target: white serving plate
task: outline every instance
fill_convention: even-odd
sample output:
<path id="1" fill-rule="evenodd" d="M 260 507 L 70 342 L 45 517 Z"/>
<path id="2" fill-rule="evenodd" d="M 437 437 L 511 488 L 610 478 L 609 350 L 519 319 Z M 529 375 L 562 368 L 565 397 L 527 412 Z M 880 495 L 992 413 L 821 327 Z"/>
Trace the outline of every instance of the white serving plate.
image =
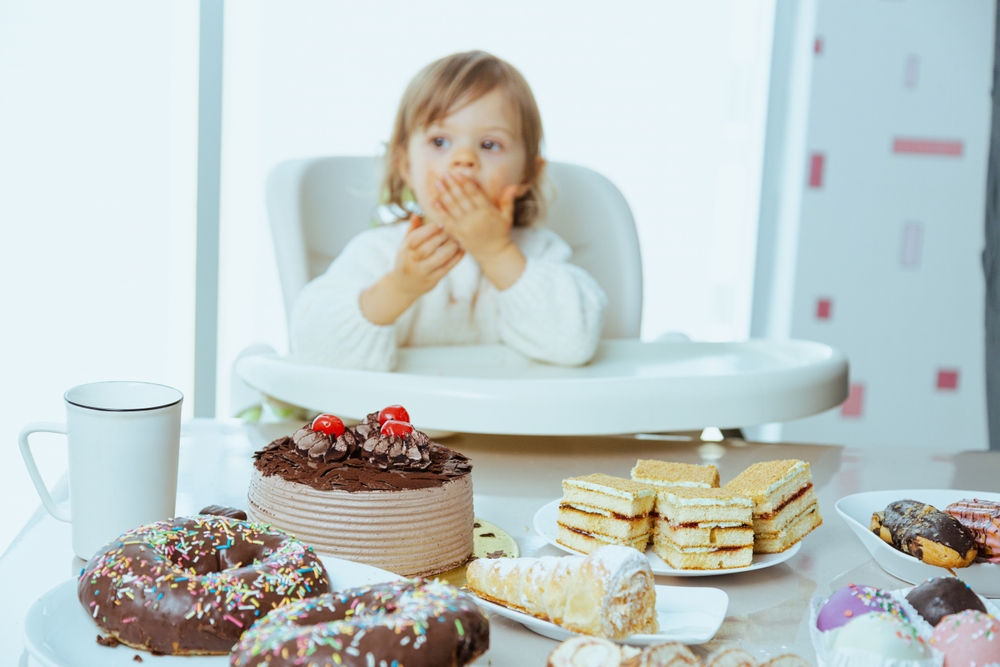
<path id="1" fill-rule="evenodd" d="M 59 585 L 44 594 L 31 606 L 26 615 L 23 630 L 25 648 L 38 664 L 44 667 L 136 667 L 134 655 L 140 655 L 147 664 L 154 659 L 156 664 L 165 667 L 225 667 L 229 665 L 229 656 L 157 656 L 122 645 L 112 648 L 100 646 L 95 641 L 97 634 L 105 634 L 78 602 L 76 593 L 78 580 L 74 578 Z M 396 574 L 358 563 L 322 556 L 322 561 L 327 570 L 333 590 L 393 581 L 401 578 Z"/>
<path id="2" fill-rule="evenodd" d="M 714 588 L 676 587 L 656 585 L 656 611 L 660 628 L 658 633 L 633 635 L 617 642 L 642 646 L 674 641 L 686 644 L 702 644 L 712 639 L 724 621 L 728 605 L 728 596 L 724 591 Z M 487 610 L 520 623 L 537 634 L 559 641 L 578 634 L 552 623 L 477 597 L 477 604 Z"/>
<path id="3" fill-rule="evenodd" d="M 646 550 L 645 555 L 649 561 L 654 574 L 667 576 L 690 577 L 717 576 L 764 569 L 784 562 L 795 556 L 801 548 L 801 541 L 784 552 L 776 554 L 754 554 L 751 565 L 747 567 L 716 570 L 688 570 L 676 569 L 670 566 L 650 549 Z M 571 554 L 584 555 L 557 542 L 558 526 L 557 521 L 559 505 L 561 501 L 557 499 L 545 505 L 536 512 L 533 522 L 536 532 L 552 545 L 561 550 Z"/>
<path id="4" fill-rule="evenodd" d="M 869 530 L 872 513 L 884 510 L 887 505 L 898 500 L 910 499 L 929 504 L 943 511 L 947 505 L 960 500 L 975 498 L 1000 502 L 1000 494 L 981 491 L 935 489 L 917 489 L 913 490 L 896 490 L 859 493 L 842 498 L 836 504 L 837 511 L 867 549 L 878 564 L 888 573 L 910 583 L 919 584 L 931 577 L 950 576 L 948 570 L 926 564 L 919 560 L 892 547 Z M 977 593 L 988 598 L 1000 598 L 1000 565 L 987 563 L 976 563 L 967 568 L 958 569 L 954 572 Z"/>
<path id="5" fill-rule="evenodd" d="M 398 369 L 392 373 L 310 366 L 269 355 L 247 356 L 236 362 L 236 373 L 250 386 L 270 396 L 295 405 L 358 420 L 381 405 L 403 404 L 420 428 L 473 433 L 549 435 L 592 435 L 743 426 L 801 418 L 834 407 L 848 396 L 848 362 L 842 353 L 822 344 L 804 341 L 752 341 L 737 343 L 643 342 L 636 340 L 602 340 L 593 361 L 582 367 L 557 366 L 533 361 L 502 345 L 401 348 Z"/>

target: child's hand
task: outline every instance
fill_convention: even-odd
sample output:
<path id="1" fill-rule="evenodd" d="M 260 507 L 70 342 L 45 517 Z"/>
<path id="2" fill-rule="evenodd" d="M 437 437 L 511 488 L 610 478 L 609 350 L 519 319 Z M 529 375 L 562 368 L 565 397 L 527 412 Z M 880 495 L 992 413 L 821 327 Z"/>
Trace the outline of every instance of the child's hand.
<path id="1" fill-rule="evenodd" d="M 399 286 L 415 298 L 419 297 L 433 289 L 437 284 L 464 256 L 464 252 L 457 241 L 436 224 L 421 224 L 421 219 L 414 214 L 410 219 L 410 227 L 398 251 L 393 271 L 399 280 Z"/>
<path id="2" fill-rule="evenodd" d="M 523 254 L 510 237 L 513 224 L 514 203 L 521 187 L 514 185 L 509 186 L 502 191 L 497 202 L 492 202 L 475 179 L 460 175 L 447 174 L 436 183 L 440 196 L 431 204 L 445 231 L 458 241 L 461 247 L 474 257 L 489 280 L 500 290 L 505 290 L 516 282 L 524 271 L 526 260 Z"/>
<path id="3" fill-rule="evenodd" d="M 422 225 L 419 216 L 413 215 L 410 219 L 410 227 L 397 253 L 394 268 L 361 294 L 359 298 L 359 305 L 363 315 L 372 323 L 378 325 L 388 325 L 394 323 L 419 297 L 428 292 L 460 261 L 464 254 L 458 243 L 436 224 Z"/>
<path id="4" fill-rule="evenodd" d="M 498 203 L 491 202 L 476 180 L 460 174 L 447 173 L 437 183 L 439 197 L 432 204 L 437 216 L 446 231 L 458 241 L 460 245 L 480 262 L 496 255 L 512 243 L 510 235 L 513 224 L 514 203 L 519 186 L 510 185 L 501 193 Z"/>

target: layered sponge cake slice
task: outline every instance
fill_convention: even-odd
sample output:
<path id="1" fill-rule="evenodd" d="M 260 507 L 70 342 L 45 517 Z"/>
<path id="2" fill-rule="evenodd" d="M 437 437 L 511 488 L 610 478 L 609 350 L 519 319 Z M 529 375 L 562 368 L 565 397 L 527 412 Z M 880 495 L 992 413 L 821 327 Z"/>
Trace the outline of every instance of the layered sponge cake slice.
<path id="1" fill-rule="evenodd" d="M 653 551 L 672 567 L 678 569 L 723 569 L 745 567 L 751 565 L 754 549 L 754 531 L 752 525 L 753 501 L 740 494 L 720 488 L 678 487 L 658 490 L 656 508 L 657 515 L 654 525 Z"/>
<path id="2" fill-rule="evenodd" d="M 778 460 L 753 464 L 723 488 L 749 497 L 754 502 L 753 523 L 755 540 L 754 551 L 758 553 L 777 553 L 785 551 L 802 539 L 811 531 L 823 523 L 811 479 L 811 474 L 808 463 L 798 460 Z"/>
<path id="3" fill-rule="evenodd" d="M 719 487 L 720 478 L 717 468 L 712 465 L 698 465 L 681 463 L 639 459 L 631 472 L 631 477 L 635 481 L 660 487 L 686 487 L 715 488 Z"/>
<path id="4" fill-rule="evenodd" d="M 574 550 L 588 554 L 602 546 L 615 544 L 634 547 L 640 551 L 645 550 L 652 532 L 652 512 L 656 497 L 654 488 L 633 481 L 598 473 L 582 477 L 563 479 L 563 497 L 559 506 L 557 542 Z"/>

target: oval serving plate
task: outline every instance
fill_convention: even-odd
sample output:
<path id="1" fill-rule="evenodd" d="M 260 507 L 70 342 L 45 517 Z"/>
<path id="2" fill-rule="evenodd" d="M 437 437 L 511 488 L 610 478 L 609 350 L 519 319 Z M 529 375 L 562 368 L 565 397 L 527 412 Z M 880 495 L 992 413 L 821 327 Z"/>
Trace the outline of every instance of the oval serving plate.
<path id="1" fill-rule="evenodd" d="M 927 564 L 898 550 L 875 535 L 869 528 L 872 514 L 883 509 L 892 502 L 907 499 L 923 502 L 943 511 L 946 506 L 959 500 L 975 498 L 1000 502 L 1000 494 L 981 491 L 934 489 L 909 489 L 858 493 L 840 499 L 836 505 L 837 511 L 879 565 L 888 573 L 912 584 L 918 584 L 932 577 L 949 576 L 949 570 Z M 969 585 L 976 593 L 989 598 L 1000 598 L 1000 565 L 989 563 L 975 563 L 969 567 L 956 570 L 955 574 Z"/>
<path id="2" fill-rule="evenodd" d="M 673 568 L 657 555 L 649 547 L 645 554 L 655 575 L 683 577 L 696 577 L 715 576 L 759 570 L 774 566 L 789 560 L 797 554 L 801 547 L 801 541 L 783 552 L 775 554 L 754 554 L 751 565 L 747 567 L 711 570 L 686 570 Z M 558 509 L 561 500 L 557 499 L 545 505 L 536 512 L 533 522 L 536 532 L 553 546 L 565 552 L 576 555 L 586 555 L 558 543 L 557 538 L 558 529 L 557 525 Z"/>
<path id="3" fill-rule="evenodd" d="M 728 606 L 728 594 L 717 588 L 677 587 L 656 585 L 656 608 L 660 631 L 655 634 L 637 634 L 616 642 L 632 645 L 654 645 L 670 641 L 674 641 L 686 644 L 702 644 L 713 638 L 724 620 Z M 558 625 L 477 597 L 477 603 L 486 610 L 520 623 L 535 633 L 559 641 L 578 634 Z"/>

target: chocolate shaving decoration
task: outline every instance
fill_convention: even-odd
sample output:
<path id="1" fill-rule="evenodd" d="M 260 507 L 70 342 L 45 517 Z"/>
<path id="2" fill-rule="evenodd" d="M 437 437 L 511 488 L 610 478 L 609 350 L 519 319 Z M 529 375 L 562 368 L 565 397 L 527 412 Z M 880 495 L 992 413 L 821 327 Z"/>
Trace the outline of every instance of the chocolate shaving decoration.
<path id="1" fill-rule="evenodd" d="M 277 475 L 289 481 L 301 483 L 320 490 L 374 491 L 381 490 L 414 489 L 440 485 L 443 478 L 455 479 L 470 473 L 472 465 L 465 456 L 442 445 L 431 442 L 423 432 L 415 431 L 403 438 L 387 436 L 384 448 L 379 446 L 381 435 L 370 438 L 361 438 L 362 425 L 348 430 L 333 442 L 322 459 L 310 458 L 308 451 L 301 451 L 294 441 L 295 437 L 279 439 L 254 454 L 255 467 L 266 476 Z M 311 429 L 300 429 L 303 433 L 296 433 L 301 441 Z"/>
<path id="2" fill-rule="evenodd" d="M 481 526 L 482 525 L 478 522 L 476 522 L 473 524 L 473 528 L 480 528 Z"/>
<path id="3" fill-rule="evenodd" d="M 217 505 L 210 505 L 198 511 L 198 514 L 205 515 L 216 515 L 241 520 L 247 520 L 248 517 L 245 511 L 232 507 Z"/>
<path id="4" fill-rule="evenodd" d="M 105 637 L 106 636 L 96 635 L 96 641 L 99 645 L 111 648 L 117 647 L 121 642 L 115 637 L 110 635 Z"/>
<path id="5" fill-rule="evenodd" d="M 487 533 L 482 533 L 479 537 L 486 538 L 494 538 L 496 537 L 495 533 L 489 532 Z"/>
<path id="6" fill-rule="evenodd" d="M 133 661 L 138 662 L 143 662 L 143 659 L 137 654 L 133 656 Z"/>
<path id="7" fill-rule="evenodd" d="M 264 447 L 264 451 L 267 451 L 277 449 L 287 445 L 292 442 L 290 436 L 284 436 L 274 440 Z"/>
<path id="8" fill-rule="evenodd" d="M 505 557 L 506 555 L 505 551 L 501 549 L 496 551 L 490 552 L 486 554 L 486 558 L 492 559 Z"/>

